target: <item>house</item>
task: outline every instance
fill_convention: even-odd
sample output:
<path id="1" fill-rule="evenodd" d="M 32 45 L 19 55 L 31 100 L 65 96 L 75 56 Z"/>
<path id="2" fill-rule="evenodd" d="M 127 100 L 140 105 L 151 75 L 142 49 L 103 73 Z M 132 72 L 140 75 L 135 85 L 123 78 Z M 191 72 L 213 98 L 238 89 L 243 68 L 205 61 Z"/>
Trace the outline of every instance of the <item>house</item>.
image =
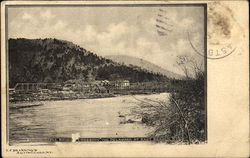
<path id="1" fill-rule="evenodd" d="M 110 84 L 111 83 L 107 80 L 103 80 L 102 82 L 101 80 L 101 85 L 104 86 L 109 86 Z"/>
<path id="2" fill-rule="evenodd" d="M 130 86 L 130 82 L 127 80 L 118 80 L 114 82 L 114 86 L 119 88 L 123 88 L 128 87 Z"/>
<path id="3" fill-rule="evenodd" d="M 9 94 L 11 94 L 15 93 L 15 89 L 13 88 L 9 88 Z"/>
<path id="4" fill-rule="evenodd" d="M 124 87 L 126 87 L 130 86 L 130 82 L 128 80 L 124 80 L 122 83 L 123 88 Z"/>
<path id="5" fill-rule="evenodd" d="M 107 80 L 95 80 L 97 81 L 93 81 L 93 84 L 101 86 L 106 86 L 110 85 L 110 82 Z"/>

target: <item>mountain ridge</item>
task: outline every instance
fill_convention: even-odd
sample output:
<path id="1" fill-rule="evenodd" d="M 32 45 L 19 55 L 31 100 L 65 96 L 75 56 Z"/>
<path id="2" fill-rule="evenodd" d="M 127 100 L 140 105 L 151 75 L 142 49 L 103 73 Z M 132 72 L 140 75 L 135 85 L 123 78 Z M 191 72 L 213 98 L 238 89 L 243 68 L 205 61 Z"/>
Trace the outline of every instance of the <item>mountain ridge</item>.
<path id="1" fill-rule="evenodd" d="M 136 57 L 125 55 L 108 55 L 110 56 L 105 56 L 105 57 L 121 64 L 129 65 L 133 65 L 138 66 L 144 69 L 146 69 L 152 72 L 156 73 L 160 73 L 168 77 L 172 78 L 179 79 L 183 78 L 183 76 L 179 74 L 172 72 L 161 67 L 144 59 L 143 59 Z"/>
<path id="2" fill-rule="evenodd" d="M 74 79 L 80 79 L 88 81 L 93 80 L 100 80 L 105 79 L 110 80 L 125 79 L 131 82 L 163 81 L 169 80 L 169 78 L 161 74 L 153 73 L 139 67 L 133 66 L 126 66 L 100 56 L 68 41 L 49 38 L 41 39 L 33 39 L 17 38 L 17 39 L 8 39 L 9 81 L 10 87 L 13 87 L 16 83 L 25 82 L 63 82 Z"/>

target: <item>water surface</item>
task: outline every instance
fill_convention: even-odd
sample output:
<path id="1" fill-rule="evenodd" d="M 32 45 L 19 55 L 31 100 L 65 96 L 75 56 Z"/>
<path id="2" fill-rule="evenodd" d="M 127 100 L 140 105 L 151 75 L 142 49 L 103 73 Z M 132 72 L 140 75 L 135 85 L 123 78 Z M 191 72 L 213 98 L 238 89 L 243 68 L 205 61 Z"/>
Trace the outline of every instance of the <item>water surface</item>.
<path id="1" fill-rule="evenodd" d="M 10 143 L 18 143 L 41 142 L 48 142 L 50 138 L 58 138 L 62 137 L 71 138 L 72 134 L 77 133 L 79 134 L 81 138 L 120 137 L 146 137 L 153 130 L 140 122 L 121 124 L 125 117 L 119 117 L 119 115 L 128 115 L 131 113 L 131 109 L 138 106 L 138 100 L 144 100 L 145 98 L 161 100 L 167 99 L 168 93 L 163 93 L 161 94 L 144 95 L 126 96 L 120 96 L 111 98 L 89 99 L 70 100 L 54 101 L 44 101 L 42 106 L 17 109 L 9 109 L 9 119 L 9 133 Z"/>

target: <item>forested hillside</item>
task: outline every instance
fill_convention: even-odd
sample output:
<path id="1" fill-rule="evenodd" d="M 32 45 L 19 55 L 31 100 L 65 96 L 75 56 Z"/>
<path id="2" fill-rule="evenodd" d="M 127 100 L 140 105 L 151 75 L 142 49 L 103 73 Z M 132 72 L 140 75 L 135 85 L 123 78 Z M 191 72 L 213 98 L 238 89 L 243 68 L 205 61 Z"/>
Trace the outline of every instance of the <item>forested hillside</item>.
<path id="1" fill-rule="evenodd" d="M 104 56 L 107 58 L 119 63 L 120 63 L 130 66 L 128 65 L 133 65 L 138 66 L 145 69 L 150 71 L 151 72 L 158 73 L 162 74 L 171 78 L 180 79 L 181 79 L 185 77 L 179 74 L 174 73 L 159 66 L 155 64 L 154 64 L 149 61 L 139 58 L 131 56 L 123 55 L 111 55 L 109 56 Z"/>
<path id="2" fill-rule="evenodd" d="M 105 79 L 109 80 L 126 79 L 132 82 L 161 81 L 165 81 L 169 78 L 160 74 L 153 73 L 139 67 L 131 66 L 126 66 L 112 61 L 112 60 L 101 57 L 70 42 L 61 40 L 53 39 L 28 39 L 20 38 L 18 39 L 9 39 L 8 46 L 9 72 L 9 83 L 10 87 L 14 87 L 15 84 L 21 82 L 63 82 L 69 80 L 75 79 L 92 80 L 100 80 Z"/>

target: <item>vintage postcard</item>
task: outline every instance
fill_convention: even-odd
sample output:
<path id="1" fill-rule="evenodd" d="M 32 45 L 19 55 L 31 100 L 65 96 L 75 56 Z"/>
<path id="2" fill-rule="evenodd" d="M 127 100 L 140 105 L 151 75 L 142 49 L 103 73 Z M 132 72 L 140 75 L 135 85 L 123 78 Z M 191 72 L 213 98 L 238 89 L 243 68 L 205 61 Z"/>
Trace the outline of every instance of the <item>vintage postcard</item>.
<path id="1" fill-rule="evenodd" d="M 1 3 L 1 115 L 2 149 L 3 157 L 249 157 L 249 32 L 248 1 L 184 1 L 40 1 L 5 1 Z"/>

